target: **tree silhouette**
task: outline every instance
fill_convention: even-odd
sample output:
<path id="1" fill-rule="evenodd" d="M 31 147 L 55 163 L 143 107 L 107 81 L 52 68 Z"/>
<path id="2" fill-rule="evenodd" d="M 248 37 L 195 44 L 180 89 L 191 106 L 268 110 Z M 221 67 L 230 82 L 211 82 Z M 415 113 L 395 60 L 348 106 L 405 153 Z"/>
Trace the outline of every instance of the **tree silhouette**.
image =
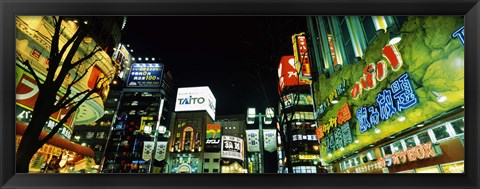
<path id="1" fill-rule="evenodd" d="M 93 34 L 94 28 L 101 24 L 99 20 L 92 17 L 75 17 L 76 23 L 78 27 L 74 34 L 62 45 L 61 36 L 64 36 L 65 26 L 66 19 L 74 19 L 71 17 L 55 17 L 52 18 L 54 27 L 54 31 L 48 39 L 51 39 L 51 43 L 48 61 L 48 67 L 45 67 L 47 73 L 45 79 L 42 81 L 37 72 L 29 61 L 24 59 L 18 51 L 17 54 L 17 59 L 27 67 L 30 74 L 34 77 L 38 90 L 38 97 L 34 106 L 34 110 L 31 115 L 31 119 L 23 135 L 16 153 L 16 173 L 28 173 L 30 161 L 36 152 L 59 131 L 62 126 L 84 102 L 101 96 L 94 93 L 100 93 L 112 78 L 108 76 L 98 77 L 93 87 L 79 92 L 72 91 L 72 87 L 78 83 L 88 72 L 88 70 L 100 60 L 92 60 L 95 54 L 103 50 L 97 43 L 91 51 L 82 57 L 79 48 Z M 67 113 L 53 128 L 46 136 L 42 138 L 41 134 L 46 123 L 51 115 L 62 109 L 68 109 Z M 66 85 L 66 90 L 62 97 L 58 98 L 57 95 L 61 88 Z M 42 35 L 38 30 L 37 34 Z M 47 38 L 47 36 L 42 37 Z"/>

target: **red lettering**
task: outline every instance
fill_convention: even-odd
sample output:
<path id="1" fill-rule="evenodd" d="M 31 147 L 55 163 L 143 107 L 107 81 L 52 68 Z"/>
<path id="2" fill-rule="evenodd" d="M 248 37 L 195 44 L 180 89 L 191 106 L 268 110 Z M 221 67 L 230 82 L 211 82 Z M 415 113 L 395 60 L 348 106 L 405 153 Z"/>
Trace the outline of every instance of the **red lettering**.
<path id="1" fill-rule="evenodd" d="M 420 146 L 416 146 L 415 148 L 416 156 L 420 159 L 424 159 L 425 157 L 425 150 Z"/>
<path id="2" fill-rule="evenodd" d="M 394 153 L 393 155 L 392 153 L 392 158 L 393 164 L 400 164 L 400 160 L 399 159 L 398 153 Z"/>
<path id="3" fill-rule="evenodd" d="M 379 81 L 383 81 L 386 77 L 387 73 L 388 69 L 387 71 L 387 66 L 385 62 L 383 61 L 379 61 L 376 66 L 377 70 L 376 69 L 377 73 L 377 78 L 375 78 Z"/>
<path id="4" fill-rule="evenodd" d="M 398 156 L 399 156 L 402 163 L 406 163 L 407 159 L 407 153 L 404 151 L 400 151 L 402 152 L 398 152 Z"/>
<path id="5" fill-rule="evenodd" d="M 423 149 L 424 149 L 425 157 L 425 158 L 434 157 L 437 155 L 433 152 L 432 145 L 432 143 L 428 142 L 430 143 L 426 143 L 422 145 Z"/>
<path id="6" fill-rule="evenodd" d="M 362 94 L 362 90 L 361 85 L 359 82 L 356 82 L 353 86 L 351 93 L 352 98 L 354 99 L 358 99 L 358 97 Z"/>
<path id="7" fill-rule="evenodd" d="M 410 148 L 408 149 L 407 150 L 407 156 L 409 161 L 411 162 L 416 160 L 417 159 L 415 155 L 414 148 Z"/>
<path id="8" fill-rule="evenodd" d="M 399 52 L 395 45 L 388 45 L 383 48 L 382 53 L 383 57 L 385 57 L 389 62 L 392 67 L 393 71 L 397 71 L 402 65 L 403 63 L 403 61 Z"/>
<path id="9" fill-rule="evenodd" d="M 351 112 L 350 114 L 348 103 L 345 103 L 340 110 L 339 110 L 337 114 L 338 120 L 338 124 L 342 124 L 351 119 Z"/>

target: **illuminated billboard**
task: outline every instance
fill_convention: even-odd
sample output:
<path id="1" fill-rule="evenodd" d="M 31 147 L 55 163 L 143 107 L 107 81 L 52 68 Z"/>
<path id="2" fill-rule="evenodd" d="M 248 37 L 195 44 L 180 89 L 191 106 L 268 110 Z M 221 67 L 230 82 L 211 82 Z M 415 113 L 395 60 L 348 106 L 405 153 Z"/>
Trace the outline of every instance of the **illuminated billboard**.
<path id="1" fill-rule="evenodd" d="M 224 158 L 228 158 L 241 160 L 243 161 L 244 160 L 243 139 L 239 138 L 240 137 L 228 136 L 224 136 L 223 134 L 222 138 L 221 151 L 221 157 Z"/>
<path id="2" fill-rule="evenodd" d="M 282 56 L 278 67 L 279 87 L 279 92 L 283 91 L 284 88 L 289 86 L 304 85 L 309 85 L 308 81 L 304 80 L 299 80 L 298 73 L 296 66 L 295 57 L 293 56 Z"/>
<path id="3" fill-rule="evenodd" d="M 134 63 L 131 67 L 130 73 L 127 82 L 127 86 L 130 87 L 154 88 L 162 87 L 161 86 L 163 76 L 163 72 L 164 68 L 163 64 L 159 63 Z"/>
<path id="4" fill-rule="evenodd" d="M 205 110 L 210 115 L 213 120 L 215 120 L 216 100 L 209 87 L 204 86 L 202 87 L 194 87 L 178 88 L 177 95 L 175 105 L 175 112 L 192 111 L 198 111 Z"/>

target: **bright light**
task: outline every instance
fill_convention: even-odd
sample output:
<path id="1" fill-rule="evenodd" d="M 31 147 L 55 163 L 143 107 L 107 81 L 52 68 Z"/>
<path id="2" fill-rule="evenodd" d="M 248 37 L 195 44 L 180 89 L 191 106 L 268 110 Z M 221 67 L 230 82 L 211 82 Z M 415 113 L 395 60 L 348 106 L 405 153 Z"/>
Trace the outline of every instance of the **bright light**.
<path id="1" fill-rule="evenodd" d="M 152 61 L 155 61 L 155 58 L 152 58 Z"/>
<path id="2" fill-rule="evenodd" d="M 447 97 L 439 94 L 438 92 L 434 91 L 431 92 L 436 96 L 438 102 L 445 102 L 447 99 Z"/>
<path id="3" fill-rule="evenodd" d="M 81 137 L 79 136 L 75 136 L 76 141 L 77 140 L 80 140 Z"/>
<path id="4" fill-rule="evenodd" d="M 82 143 L 81 146 L 86 146 L 86 143 Z"/>
<path id="5" fill-rule="evenodd" d="M 332 104 L 337 104 L 339 101 L 335 99 L 335 100 L 332 101 Z"/>
<path id="6" fill-rule="evenodd" d="M 377 128 L 373 131 L 377 134 L 381 132 L 381 130 Z"/>
<path id="7" fill-rule="evenodd" d="M 401 116 L 397 119 L 402 122 L 406 119 L 404 116 Z"/>
<path id="8" fill-rule="evenodd" d="M 344 147 L 341 147 L 340 150 L 343 151 L 345 150 Z"/>
<path id="9" fill-rule="evenodd" d="M 247 115 L 248 118 L 255 118 L 256 113 L 256 109 L 254 108 L 248 108 Z"/>
<path id="10" fill-rule="evenodd" d="M 353 142 L 358 143 L 359 143 L 359 140 L 357 139 Z"/>
<path id="11" fill-rule="evenodd" d="M 441 97 L 437 97 L 437 101 L 440 102 L 444 102 L 448 99 L 447 98 L 446 96 L 439 96 Z"/>
<path id="12" fill-rule="evenodd" d="M 144 59 L 147 61 L 150 59 L 148 57 Z"/>
<path id="13" fill-rule="evenodd" d="M 84 24 L 88 24 L 88 21 L 84 21 Z"/>
<path id="14" fill-rule="evenodd" d="M 417 127 L 423 127 L 425 125 L 423 124 L 418 124 Z"/>
<path id="15" fill-rule="evenodd" d="M 117 84 L 117 81 L 115 80 L 114 79 L 113 84 Z"/>
<path id="16" fill-rule="evenodd" d="M 313 148 L 314 150 L 318 150 L 320 148 L 317 146 L 313 146 Z"/>
<path id="17" fill-rule="evenodd" d="M 132 58 L 133 62 L 135 59 L 133 56 Z"/>
<path id="18" fill-rule="evenodd" d="M 330 157 L 332 157 L 332 154 L 330 153 L 327 155 Z"/>
<path id="19" fill-rule="evenodd" d="M 390 45 L 393 45 L 399 43 L 401 41 L 401 37 L 399 36 L 395 37 L 393 37 L 389 42 Z"/>
<path id="20" fill-rule="evenodd" d="M 138 57 L 139 61 L 143 60 L 140 58 L 139 58 Z"/>

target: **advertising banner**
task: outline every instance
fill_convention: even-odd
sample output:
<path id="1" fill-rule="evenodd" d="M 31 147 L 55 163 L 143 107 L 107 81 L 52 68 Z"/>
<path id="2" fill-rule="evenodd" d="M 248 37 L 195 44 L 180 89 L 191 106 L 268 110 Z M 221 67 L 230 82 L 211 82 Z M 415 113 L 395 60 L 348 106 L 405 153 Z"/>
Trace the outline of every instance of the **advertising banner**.
<path id="1" fill-rule="evenodd" d="M 298 97 L 297 94 L 288 94 L 284 96 L 283 95 L 282 100 L 285 104 L 285 108 L 288 108 L 293 106 L 294 105 L 313 105 L 313 99 L 311 94 L 298 94 Z"/>
<path id="2" fill-rule="evenodd" d="M 166 141 L 159 141 L 161 142 L 157 142 L 156 152 L 155 155 L 155 159 L 159 161 L 161 161 L 165 159 L 167 143 Z"/>
<path id="3" fill-rule="evenodd" d="M 204 86 L 202 87 L 196 87 L 178 88 L 176 100 L 175 105 L 175 112 L 189 111 L 193 111 L 206 110 L 213 120 L 215 120 L 216 100 L 209 87 Z"/>
<path id="4" fill-rule="evenodd" d="M 206 135 L 206 140 L 205 144 L 208 145 L 216 145 L 220 144 L 221 130 L 221 125 L 219 124 L 207 124 Z"/>
<path id="5" fill-rule="evenodd" d="M 222 136 L 221 153 L 221 157 L 224 158 L 228 158 L 242 160 L 243 162 L 244 158 L 243 141 L 243 139 L 237 137 L 231 136 Z"/>
<path id="6" fill-rule="evenodd" d="M 133 63 L 131 66 L 130 73 L 127 82 L 127 87 L 134 87 L 151 88 L 160 87 L 162 82 L 164 66 L 160 63 Z"/>
<path id="7" fill-rule="evenodd" d="M 259 139 L 259 130 L 246 130 L 247 142 L 247 151 L 250 152 L 260 152 Z"/>
<path id="8" fill-rule="evenodd" d="M 28 125 L 32 116 L 32 112 L 38 97 L 39 88 L 38 87 L 35 80 L 29 75 L 22 72 L 17 73 L 20 77 L 16 87 L 16 120 Z M 70 106 L 66 108 L 62 108 L 58 111 L 54 113 L 50 116 L 50 120 L 46 123 L 44 128 L 49 131 L 66 115 L 69 110 Z M 67 120 L 59 130 L 59 135 L 66 139 L 70 139 L 75 115 L 75 111 Z M 59 94 L 57 94 L 57 99 L 63 97 Z"/>
<path id="9" fill-rule="evenodd" d="M 283 92 L 284 87 L 290 86 L 303 85 L 308 85 L 309 83 L 303 80 L 299 81 L 298 72 L 296 68 L 296 65 L 294 56 L 282 56 L 278 67 L 279 87 L 279 94 L 282 90 Z"/>
<path id="10" fill-rule="evenodd" d="M 153 150 L 153 141 L 144 141 L 144 145 L 142 157 L 143 160 L 148 161 L 151 159 L 151 155 Z"/>
<path id="11" fill-rule="evenodd" d="M 303 79 L 307 80 L 311 78 L 310 62 L 308 50 L 307 40 L 304 33 L 299 33 L 301 34 L 296 34 L 292 36 L 292 40 L 294 52 L 295 59 L 298 63 L 296 66 L 296 70 L 300 70 L 301 68 L 301 73 L 300 78 Z"/>
<path id="12" fill-rule="evenodd" d="M 276 145 L 277 143 L 276 138 L 277 140 L 276 134 L 276 130 L 274 129 L 265 129 L 264 131 L 263 129 L 264 149 L 264 150 L 270 152 L 274 152 L 276 149 Z"/>

